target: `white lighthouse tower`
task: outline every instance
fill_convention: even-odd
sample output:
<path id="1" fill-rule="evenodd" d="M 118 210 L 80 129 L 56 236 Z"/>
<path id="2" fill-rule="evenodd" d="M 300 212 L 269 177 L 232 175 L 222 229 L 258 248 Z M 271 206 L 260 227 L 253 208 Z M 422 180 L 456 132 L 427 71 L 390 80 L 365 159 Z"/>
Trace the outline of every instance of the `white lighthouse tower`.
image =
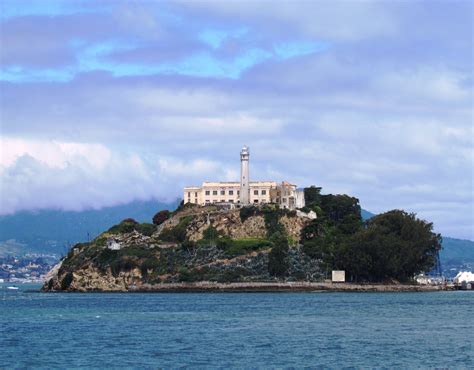
<path id="1" fill-rule="evenodd" d="M 241 163 L 241 169 L 240 192 L 240 203 L 243 205 L 249 205 L 249 148 L 246 146 L 244 146 L 241 151 L 240 155 Z"/>

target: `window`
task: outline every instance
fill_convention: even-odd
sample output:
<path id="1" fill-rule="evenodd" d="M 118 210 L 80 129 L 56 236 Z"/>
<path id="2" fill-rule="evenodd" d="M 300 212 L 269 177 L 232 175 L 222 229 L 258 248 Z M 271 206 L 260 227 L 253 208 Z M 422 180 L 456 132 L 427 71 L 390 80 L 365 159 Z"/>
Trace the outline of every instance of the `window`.
<path id="1" fill-rule="evenodd" d="M 217 190 L 214 190 L 213 193 L 213 195 L 217 195 Z"/>
<path id="2" fill-rule="evenodd" d="M 258 195 L 258 190 L 254 190 L 254 195 Z"/>
<path id="3" fill-rule="evenodd" d="M 221 190 L 220 194 L 223 195 L 225 195 L 225 190 Z"/>
<path id="4" fill-rule="evenodd" d="M 282 202 L 285 203 L 287 202 L 287 199 L 286 198 L 282 198 Z"/>
<path id="5" fill-rule="evenodd" d="M 195 197 L 197 197 L 197 194 L 199 193 L 195 192 Z"/>
<path id="6" fill-rule="evenodd" d="M 206 200 L 205 203 L 208 204 L 210 203 L 210 200 Z"/>
<path id="7" fill-rule="evenodd" d="M 229 190 L 229 195 L 233 195 L 233 190 Z"/>
<path id="8" fill-rule="evenodd" d="M 208 190 L 206 190 L 205 193 L 205 195 L 210 195 L 210 191 Z"/>
<path id="9" fill-rule="evenodd" d="M 255 203 L 257 204 L 259 202 L 258 199 L 255 199 L 254 202 Z"/>
<path id="10" fill-rule="evenodd" d="M 225 200 L 221 200 L 221 203 L 225 203 Z"/>
<path id="11" fill-rule="evenodd" d="M 190 194 L 192 193 L 188 192 L 188 198 L 192 195 Z"/>
<path id="12" fill-rule="evenodd" d="M 234 202 L 233 199 L 229 199 L 228 201 L 229 203 L 233 203 Z"/>
<path id="13" fill-rule="evenodd" d="M 261 193 L 261 195 L 266 195 L 266 190 L 262 190 Z"/>
<path id="14" fill-rule="evenodd" d="M 240 191 L 237 191 L 237 195 L 240 195 Z"/>

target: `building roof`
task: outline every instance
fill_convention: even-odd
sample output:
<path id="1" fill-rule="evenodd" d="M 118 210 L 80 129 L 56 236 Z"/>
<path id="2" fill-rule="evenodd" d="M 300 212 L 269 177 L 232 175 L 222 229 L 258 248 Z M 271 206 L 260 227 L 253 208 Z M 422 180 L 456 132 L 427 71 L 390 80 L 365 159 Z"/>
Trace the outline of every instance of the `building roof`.
<path id="1" fill-rule="evenodd" d="M 204 187 L 240 187 L 240 182 L 236 181 L 228 181 L 218 182 L 208 181 L 204 181 L 201 186 L 187 186 L 183 189 L 188 190 L 198 190 Z M 249 187 L 266 186 L 275 187 L 279 185 L 295 187 L 297 186 L 286 181 L 279 183 L 275 181 L 249 181 Z"/>

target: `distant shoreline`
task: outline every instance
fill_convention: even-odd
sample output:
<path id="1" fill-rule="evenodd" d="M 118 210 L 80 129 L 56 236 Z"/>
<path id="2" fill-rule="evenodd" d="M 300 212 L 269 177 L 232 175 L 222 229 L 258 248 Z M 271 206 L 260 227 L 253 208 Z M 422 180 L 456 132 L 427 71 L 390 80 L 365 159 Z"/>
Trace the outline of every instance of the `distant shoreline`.
<path id="1" fill-rule="evenodd" d="M 407 285 L 403 284 L 366 284 L 344 283 L 316 282 L 243 282 L 227 283 L 205 282 L 196 282 L 192 283 L 171 283 L 151 285 L 147 284 L 136 286 L 131 286 L 126 290 L 96 290 L 80 289 L 72 292 L 121 292 L 132 293 L 155 292 L 184 293 L 188 292 L 192 293 L 199 292 L 429 292 L 454 290 L 454 288 L 449 286 Z M 58 291 L 46 291 L 44 292 L 58 292 Z"/>

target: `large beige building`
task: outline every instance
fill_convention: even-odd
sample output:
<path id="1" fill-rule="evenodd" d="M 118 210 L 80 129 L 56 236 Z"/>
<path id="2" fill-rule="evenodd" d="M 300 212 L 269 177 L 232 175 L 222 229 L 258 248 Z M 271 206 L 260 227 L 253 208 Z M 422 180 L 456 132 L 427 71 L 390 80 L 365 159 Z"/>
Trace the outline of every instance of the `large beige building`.
<path id="1" fill-rule="evenodd" d="M 241 182 L 203 182 L 201 186 L 195 186 L 185 187 L 183 197 L 185 203 L 192 203 L 202 205 L 221 203 L 241 205 L 272 203 L 280 204 L 281 207 L 291 209 L 300 208 L 304 207 L 304 194 L 302 190 L 298 190 L 296 186 L 287 182 L 263 181 L 249 181 L 249 152 L 248 147 L 244 147 L 241 152 Z"/>

